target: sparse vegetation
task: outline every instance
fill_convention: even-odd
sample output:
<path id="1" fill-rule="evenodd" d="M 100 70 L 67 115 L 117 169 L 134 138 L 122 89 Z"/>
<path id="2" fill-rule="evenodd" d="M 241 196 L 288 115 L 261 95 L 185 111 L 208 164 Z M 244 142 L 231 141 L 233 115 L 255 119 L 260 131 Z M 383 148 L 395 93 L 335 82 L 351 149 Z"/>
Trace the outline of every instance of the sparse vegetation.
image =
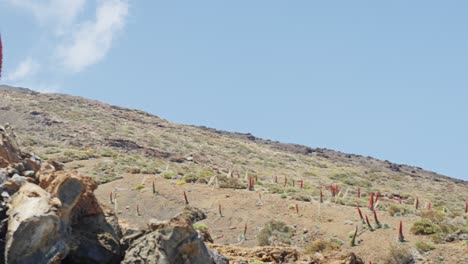
<path id="1" fill-rule="evenodd" d="M 387 254 L 383 259 L 382 263 L 385 264 L 410 264 L 414 262 L 413 256 L 412 255 L 409 249 L 401 245 L 398 245 L 392 244 L 389 249 L 388 248 Z"/>
<path id="2" fill-rule="evenodd" d="M 321 239 L 317 239 L 311 243 L 309 247 L 307 247 L 305 252 L 309 254 L 312 253 L 321 252 L 325 252 L 337 250 L 341 248 L 342 243 L 343 242 L 336 239 L 326 239 L 328 240 Z"/>
<path id="3" fill-rule="evenodd" d="M 88 101 L 56 95 L 37 95 L 32 102 L 28 97 L 10 97 L 15 100 L 5 101 L 5 105 L 26 113 L 30 104 L 40 112 L 53 113 L 57 120 L 63 120 L 60 131 L 53 127 L 32 125 L 33 133 L 19 132 L 18 140 L 32 151 L 52 161 L 65 161 L 67 169 L 78 169 L 80 173 L 92 175 L 100 184 L 127 177 L 116 185 L 123 188 L 122 197 L 119 189 L 118 205 L 108 188 L 102 196 L 106 204 L 114 204 L 116 214 L 122 215 L 131 214 L 132 220 L 136 213 L 148 218 L 153 212 L 149 206 L 159 205 L 161 199 L 170 204 L 171 214 L 189 201 L 196 207 L 200 197 L 190 189 L 207 188 L 197 184 L 205 184 L 214 179 L 213 186 L 244 190 L 238 191 L 226 190 L 226 199 L 224 194 L 210 200 L 211 207 L 207 213 L 215 214 L 217 223 L 228 223 L 237 217 L 241 219 L 221 228 L 208 222 L 217 237 L 225 234 L 220 243 L 232 243 L 232 234 L 241 235 L 244 217 L 256 210 L 278 217 L 286 216 L 283 224 L 293 229 L 293 223 L 302 229 L 297 235 L 290 237 L 277 230 L 265 230 L 264 226 L 258 235 L 258 219 L 249 219 L 251 239 L 245 240 L 241 246 L 250 246 L 260 240 L 275 244 L 307 245 L 308 252 L 324 252 L 338 250 L 342 242 L 338 237 L 349 239 L 347 233 L 354 225 L 345 226 L 345 231 L 325 230 L 319 236 L 310 234 L 313 227 L 317 222 L 332 226 L 351 221 L 359 224 L 359 230 L 366 234 L 362 243 L 355 237 L 356 251 L 374 239 L 390 239 L 394 241 L 399 236 L 397 222 L 401 220 L 410 227 L 412 233 L 429 236 L 436 243 L 454 241 L 463 246 L 463 234 L 468 233 L 464 204 L 466 184 L 403 165 L 398 172 L 388 170 L 385 162 L 366 157 L 349 156 L 344 160 L 343 154 L 329 150 L 313 149 L 313 155 L 298 153 L 293 145 L 280 145 L 274 142 L 244 140 L 242 135 L 214 132 L 200 128 L 175 124 L 131 110 L 116 110 L 94 102 L 98 107 L 83 107 Z M 368 232 L 375 225 L 361 226 L 355 209 L 345 206 L 360 206 L 367 216 L 373 217 L 365 208 L 370 201 L 369 192 L 378 191 L 383 195 L 372 206 L 377 208 L 379 220 L 392 222 L 390 231 L 378 230 L 373 233 Z M 248 194 L 249 199 L 241 200 L 248 210 L 232 208 L 232 201 L 245 196 L 248 182 L 245 176 L 246 172 L 255 179 L 255 191 Z M 423 253 L 435 245 L 425 242 L 415 243 L 414 237 L 408 235 L 408 240 L 400 246 L 414 246 Z M 295 208 L 296 201 L 313 202 L 309 204 L 299 203 L 301 213 L 300 217 L 292 213 Z M 404 259 L 405 254 L 400 254 L 396 248 L 388 259 Z M 138 199 L 152 199 L 150 204 L 146 201 L 139 203 L 140 207 L 135 210 Z M 416 196 L 422 201 L 419 209 L 415 211 Z M 124 199 L 126 191 L 137 197 L 133 199 Z M 173 197 L 166 199 L 171 188 L 177 190 Z M 426 210 L 424 205 L 429 199 L 432 203 L 431 210 Z M 153 180 L 153 194 L 158 194 L 156 186 L 162 195 L 151 195 L 150 185 Z M 108 144 L 109 139 L 120 140 L 121 144 Z M 329 193 L 329 186 L 340 186 L 333 193 Z M 344 212 L 349 212 L 345 219 L 336 218 Z M 221 190 L 210 186 L 210 194 Z M 91 124 L 83 129 L 81 123 L 85 121 Z M 230 168 L 234 171 L 229 177 L 225 176 Z M 397 219 L 390 220 L 384 210 Z M 422 218 L 414 223 L 415 214 Z M 443 245 L 437 245 L 437 251 L 442 251 Z M 287 210 L 287 204 L 292 204 L 291 211 Z M 129 186 L 119 186 L 123 181 Z M 234 225 L 234 231 L 226 231 Z M 429 237 L 417 237 L 426 241 Z M 266 196 L 257 198 L 257 193 Z M 223 204 L 222 212 L 218 202 Z M 202 207 L 209 206 L 207 201 Z M 71 134 L 78 135 L 70 139 Z"/>
<path id="4" fill-rule="evenodd" d="M 193 228 L 196 230 L 208 231 L 209 228 L 208 227 L 206 224 L 199 222 L 193 224 Z"/>
<path id="5" fill-rule="evenodd" d="M 435 249 L 436 248 L 434 244 L 425 242 L 423 241 L 419 241 L 415 243 L 415 245 L 416 249 L 421 253 L 427 252 Z"/>
<path id="6" fill-rule="evenodd" d="M 266 223 L 257 236 L 257 241 L 259 246 L 264 246 L 278 244 L 278 243 L 283 244 L 291 244 L 291 240 L 295 232 L 294 228 L 285 224 L 284 222 L 272 220 L 272 221 Z"/>
<path id="7" fill-rule="evenodd" d="M 410 230 L 413 234 L 420 235 L 430 235 L 441 231 L 439 226 L 427 219 L 423 219 L 416 221 L 413 225 Z"/>
<path id="8" fill-rule="evenodd" d="M 387 211 L 392 216 L 403 216 L 409 213 L 410 211 L 408 207 L 399 205 L 391 204 L 393 205 L 390 205 Z"/>

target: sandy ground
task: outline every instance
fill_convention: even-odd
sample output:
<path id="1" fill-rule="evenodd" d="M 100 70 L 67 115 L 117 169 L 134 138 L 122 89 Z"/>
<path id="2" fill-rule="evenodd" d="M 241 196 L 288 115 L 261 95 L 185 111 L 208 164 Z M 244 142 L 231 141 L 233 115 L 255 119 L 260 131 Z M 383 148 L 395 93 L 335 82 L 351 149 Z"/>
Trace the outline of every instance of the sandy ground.
<path id="1" fill-rule="evenodd" d="M 263 225 L 270 220 L 280 220 L 297 228 L 292 245 L 304 250 L 316 238 L 335 238 L 343 241 L 341 252 L 353 252 L 367 261 L 379 262 L 392 243 L 397 243 L 397 228 L 400 220 L 403 220 L 403 232 L 406 240 L 405 245 L 413 247 L 416 242 L 422 240 L 428 241 L 426 237 L 411 235 L 409 230 L 413 223 L 419 217 L 393 217 L 384 211 L 377 211 L 380 222 L 390 227 L 378 229 L 373 232 L 362 228 L 356 208 L 347 206 L 339 205 L 326 201 L 322 204 L 316 201 L 305 202 L 283 199 L 277 194 L 264 194 L 259 191 L 221 189 L 201 184 L 189 184 L 177 185 L 177 180 L 168 180 L 152 175 L 126 175 L 123 179 L 100 185 L 97 191 L 98 198 L 104 204 L 111 206 L 109 196 L 110 192 L 117 193 L 117 209 L 119 218 L 133 225 L 141 228 L 145 227 L 149 219 L 154 218 L 161 220 L 169 219 L 181 211 L 185 204 L 183 192 L 186 192 L 190 204 L 203 209 L 207 212 L 208 218 L 202 222 L 207 225 L 216 244 L 227 245 L 235 245 L 243 247 L 252 247 L 257 245 L 256 237 Z M 421 257 L 427 259 L 429 263 L 468 263 L 468 249 L 465 245 L 452 243 L 440 245 L 428 255 Z M 359 244 L 354 247 L 350 246 L 349 233 L 353 231 L 356 225 L 359 227 L 358 240 Z M 362 207 L 362 212 L 368 216 L 373 225 L 373 216 L 368 209 Z M 245 241 L 239 240 L 247 223 L 247 233 Z M 152 184 L 153 180 L 158 194 L 152 194 Z M 136 190 L 137 184 L 144 184 L 144 188 Z M 299 210 L 299 214 L 294 210 L 297 203 Z M 221 204 L 222 216 L 218 212 Z M 139 209 L 140 215 L 137 214 L 137 204 Z"/>

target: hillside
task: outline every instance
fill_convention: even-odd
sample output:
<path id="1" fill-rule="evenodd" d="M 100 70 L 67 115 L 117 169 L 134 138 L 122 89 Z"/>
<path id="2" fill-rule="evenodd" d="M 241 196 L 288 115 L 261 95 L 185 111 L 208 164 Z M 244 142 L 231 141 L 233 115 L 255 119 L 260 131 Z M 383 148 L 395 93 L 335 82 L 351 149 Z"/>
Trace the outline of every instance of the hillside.
<path id="1" fill-rule="evenodd" d="M 282 220 L 304 234 L 295 234 L 287 244 L 306 249 L 318 237 L 347 241 L 354 224 L 359 222 L 355 206 L 366 207 L 369 201 L 368 192 L 378 192 L 382 195 L 377 208 L 383 222 L 391 228 L 379 230 L 381 237 L 370 232 L 360 231 L 361 245 L 354 249 L 345 243 L 341 250 L 354 252 L 366 259 L 380 259 L 388 246 L 378 242 L 383 238 L 393 240 L 399 220 L 405 220 L 405 232 L 412 246 L 419 240 L 428 241 L 429 237 L 422 237 L 408 234 L 412 224 L 420 219 L 420 213 L 412 210 L 416 197 L 422 209 L 430 202 L 432 210 L 440 210 L 454 218 L 463 214 L 464 201 L 468 200 L 468 182 L 452 178 L 419 168 L 331 150 L 277 142 L 257 138 L 250 134 L 232 133 L 209 128 L 176 124 L 139 110 L 128 109 L 78 97 L 60 94 L 43 94 L 24 89 L 0 86 L 0 124 L 9 123 L 15 130 L 18 142 L 25 151 L 31 152 L 46 160 L 54 160 L 64 163 L 65 167 L 93 177 L 101 183 L 97 193 L 103 203 L 109 204 L 109 193 L 117 193 L 120 200 L 118 211 L 120 217 L 131 225 L 144 226 L 149 218 L 168 219 L 183 205 L 182 191 L 186 191 L 192 203 L 208 211 L 207 223 L 217 244 L 251 246 L 257 245 L 260 230 L 270 220 Z M 467 260 L 463 245 L 449 243 L 439 247 L 432 254 L 459 261 Z M 244 223 L 248 223 L 247 241 L 237 240 Z M 328 189 L 331 184 L 339 186 L 339 194 L 332 198 Z M 255 191 L 248 192 L 248 176 L 255 179 Z M 219 203 L 225 208 L 225 217 L 219 217 L 218 210 Z M 326 202 L 318 203 L 321 186 Z M 157 200 L 151 189 L 153 181 L 156 185 Z M 390 210 L 397 210 L 401 217 L 393 217 Z M 134 208 L 137 204 L 141 210 L 136 217 Z M 403 205 L 397 205 L 398 197 L 402 198 Z M 467 230 L 465 215 L 462 225 Z M 357 197 L 358 187 L 363 197 Z M 294 212 L 296 204 L 301 212 Z"/>

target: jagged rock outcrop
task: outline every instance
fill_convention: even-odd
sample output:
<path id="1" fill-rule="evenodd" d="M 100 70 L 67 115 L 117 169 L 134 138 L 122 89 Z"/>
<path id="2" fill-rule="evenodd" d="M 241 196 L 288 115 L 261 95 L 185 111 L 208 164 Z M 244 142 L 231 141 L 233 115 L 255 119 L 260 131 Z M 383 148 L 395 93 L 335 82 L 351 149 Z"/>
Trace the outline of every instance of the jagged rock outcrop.
<path id="1" fill-rule="evenodd" d="M 70 238 L 68 243 L 70 250 L 63 263 L 118 263 L 121 259 L 122 253 L 120 245 L 120 240 L 122 236 L 118 223 L 117 217 L 107 209 L 106 213 L 93 194 L 98 185 L 94 180 L 89 177 L 84 177 L 72 172 L 59 171 L 45 174 L 39 173 L 39 185 L 59 199 L 62 203 L 61 217 L 64 222 L 71 227 L 71 231 Z M 73 199 L 76 195 L 77 199 Z"/>
<path id="2" fill-rule="evenodd" d="M 5 167 L 13 163 L 17 163 L 21 161 L 20 153 L 16 145 L 16 141 L 14 140 L 14 136 L 9 128 L 9 126 L 4 126 L 6 127 L 0 127 L 0 167 Z"/>
<path id="3" fill-rule="evenodd" d="M 98 185 L 92 178 L 79 175 L 75 172 L 57 171 L 62 169 L 60 164 L 52 162 L 46 163 L 33 155 L 23 153 L 18 149 L 14 136 L 10 129 L 0 127 L 0 252 L 0 263 L 119 263 L 123 255 L 120 244 L 121 234 L 117 219 L 111 212 L 105 212 L 93 194 Z"/>
<path id="4" fill-rule="evenodd" d="M 203 220 L 207 217 L 201 210 L 188 206 L 182 213 L 169 221 L 165 222 L 159 222 L 155 221 L 150 224 L 150 229 L 145 233 L 137 233 L 132 235 L 133 241 L 129 242 L 129 247 L 122 263 L 139 263 L 170 264 L 175 263 L 208 264 L 229 263 L 223 256 L 216 252 L 212 252 L 208 249 L 192 226 L 195 221 Z"/>
<path id="5" fill-rule="evenodd" d="M 61 204 L 59 200 L 51 197 L 51 195 L 37 185 L 30 183 L 25 183 L 13 197 L 9 207 L 8 231 L 6 235 L 5 258 L 6 263 L 59 263 L 62 258 L 67 255 L 69 249 L 67 243 L 69 237 L 69 233 L 66 226 L 60 217 L 59 209 Z"/>

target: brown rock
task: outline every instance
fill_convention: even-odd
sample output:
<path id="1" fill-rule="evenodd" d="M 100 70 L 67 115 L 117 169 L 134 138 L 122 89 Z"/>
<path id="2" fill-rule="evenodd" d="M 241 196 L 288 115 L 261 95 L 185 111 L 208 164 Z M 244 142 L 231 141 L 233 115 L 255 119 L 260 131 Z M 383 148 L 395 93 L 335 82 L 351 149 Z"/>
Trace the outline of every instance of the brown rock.
<path id="1" fill-rule="evenodd" d="M 131 242 L 122 263 L 152 263 L 156 264 L 181 263 L 204 264 L 215 264 L 215 261 L 210 252 L 198 235 L 192 226 L 193 220 L 197 220 L 201 218 L 206 218 L 206 215 L 201 211 L 192 207 L 186 207 L 183 213 L 170 220 L 167 224 L 157 225 L 152 226 L 157 229 L 141 236 Z"/>
<path id="2" fill-rule="evenodd" d="M 25 183 L 13 197 L 8 214 L 9 215 L 8 230 L 6 235 L 5 258 L 7 263 L 59 263 L 68 252 L 69 248 L 67 244 L 67 240 L 68 234 L 58 214 L 51 206 L 51 195 L 35 184 Z"/>

